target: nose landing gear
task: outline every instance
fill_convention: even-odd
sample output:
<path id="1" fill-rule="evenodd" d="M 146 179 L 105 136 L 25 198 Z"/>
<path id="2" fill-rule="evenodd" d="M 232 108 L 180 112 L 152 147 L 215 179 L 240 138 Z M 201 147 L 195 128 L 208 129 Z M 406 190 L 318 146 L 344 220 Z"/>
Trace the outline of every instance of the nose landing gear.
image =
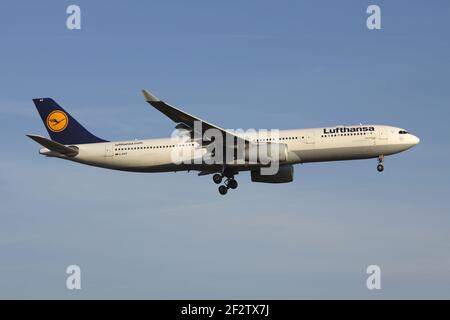
<path id="1" fill-rule="evenodd" d="M 384 170 L 384 155 L 380 155 L 378 158 L 378 162 L 377 169 L 378 172 L 383 172 Z"/>

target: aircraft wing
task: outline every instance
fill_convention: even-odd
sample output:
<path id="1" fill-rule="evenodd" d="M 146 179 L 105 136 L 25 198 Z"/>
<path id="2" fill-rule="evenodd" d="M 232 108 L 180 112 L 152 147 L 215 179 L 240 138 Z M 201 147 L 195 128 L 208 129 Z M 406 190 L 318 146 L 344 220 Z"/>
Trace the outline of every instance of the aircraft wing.
<path id="1" fill-rule="evenodd" d="M 176 129 L 187 129 L 193 131 L 196 129 L 194 125 L 195 121 L 201 123 L 202 132 L 196 132 L 202 136 L 202 138 L 206 130 L 210 129 L 214 129 L 218 130 L 222 132 L 223 136 L 230 135 L 249 143 L 249 141 L 233 133 L 229 132 L 224 129 L 220 127 L 205 121 L 199 118 L 189 114 L 175 107 L 168 104 L 154 96 L 153 94 L 143 89 L 143 94 L 147 102 L 159 111 L 161 112 L 177 124 Z"/>

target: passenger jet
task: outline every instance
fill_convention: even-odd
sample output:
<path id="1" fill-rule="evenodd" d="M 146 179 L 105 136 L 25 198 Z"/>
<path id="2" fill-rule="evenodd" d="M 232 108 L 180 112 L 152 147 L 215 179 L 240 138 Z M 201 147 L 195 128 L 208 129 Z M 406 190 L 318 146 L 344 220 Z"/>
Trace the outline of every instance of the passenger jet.
<path id="1" fill-rule="evenodd" d="M 219 185 L 219 193 L 225 195 L 229 189 L 236 189 L 238 184 L 234 176 L 243 171 L 250 171 L 252 182 L 273 183 L 287 183 L 293 181 L 294 165 L 313 162 L 367 159 L 378 159 L 377 170 L 381 173 L 384 169 L 384 157 L 408 150 L 420 142 L 419 138 L 402 128 L 383 125 L 353 125 L 305 129 L 279 130 L 275 136 L 261 135 L 257 132 L 236 133 L 216 126 L 166 103 L 144 89 L 143 93 L 146 101 L 173 121 L 184 139 L 178 141 L 172 138 L 120 141 L 107 141 L 92 134 L 51 98 L 39 98 L 33 100 L 51 139 L 36 135 L 27 136 L 44 147 L 40 149 L 39 153 L 48 157 L 53 157 L 98 167 L 131 172 L 160 172 L 199 171 L 198 175 L 212 175 L 213 182 Z M 278 165 L 276 173 L 263 175 L 263 169 L 268 167 L 268 162 L 259 161 L 259 156 L 253 159 L 249 157 L 250 151 L 277 146 L 276 157 L 271 157 Z M 206 130 L 215 130 L 232 142 L 228 142 L 219 150 L 217 146 L 211 150 L 211 146 L 216 139 L 205 137 Z M 174 151 L 183 151 L 185 160 L 197 161 L 174 161 Z M 203 160 L 216 155 L 217 151 L 222 151 L 221 161 L 209 162 Z M 242 157 L 237 155 L 236 148 L 239 142 L 245 148 Z"/>

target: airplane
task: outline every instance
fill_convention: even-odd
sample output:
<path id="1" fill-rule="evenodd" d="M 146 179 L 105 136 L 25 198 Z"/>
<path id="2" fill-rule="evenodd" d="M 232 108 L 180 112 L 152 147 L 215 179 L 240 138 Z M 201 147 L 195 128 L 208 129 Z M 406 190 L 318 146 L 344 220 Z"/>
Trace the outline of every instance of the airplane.
<path id="1" fill-rule="evenodd" d="M 378 159 L 377 170 L 381 173 L 384 169 L 384 157 L 408 150 L 420 143 L 420 139 L 403 128 L 384 125 L 353 125 L 303 129 L 281 130 L 274 136 L 262 136 L 257 132 L 236 133 L 219 127 L 187 113 L 159 99 L 150 92 L 143 90 L 143 94 L 147 102 L 174 122 L 184 138 L 174 142 L 173 138 L 119 141 L 107 141 L 92 134 L 51 98 L 38 98 L 33 100 L 51 139 L 32 134 L 26 135 L 42 146 L 38 153 L 47 157 L 54 157 L 96 167 L 133 172 L 160 172 L 199 171 L 198 176 L 211 175 L 214 182 L 219 185 L 219 194 L 224 195 L 231 189 L 235 189 L 239 186 L 234 176 L 243 171 L 250 171 L 251 182 L 270 183 L 286 183 L 294 181 L 294 165 L 315 162 L 369 159 Z M 264 146 L 276 146 L 278 170 L 271 175 L 261 174 L 268 164 L 249 157 L 249 150 L 255 150 Z M 224 136 L 231 137 L 232 142 L 221 147 L 209 148 L 214 142 L 214 138 L 204 139 L 207 130 L 215 130 Z M 190 160 L 201 158 L 214 155 L 216 151 L 222 151 L 221 161 L 212 162 L 201 161 L 174 161 L 173 153 L 180 150 Z M 241 142 L 245 150 L 242 157 L 237 157 L 235 151 L 237 142 Z M 223 155 L 233 153 L 230 158 Z"/>

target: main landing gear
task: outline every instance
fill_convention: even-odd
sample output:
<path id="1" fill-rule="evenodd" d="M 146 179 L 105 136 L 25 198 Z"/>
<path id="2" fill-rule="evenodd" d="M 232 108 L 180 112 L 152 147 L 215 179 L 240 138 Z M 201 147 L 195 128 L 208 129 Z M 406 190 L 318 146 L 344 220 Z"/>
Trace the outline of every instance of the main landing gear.
<path id="1" fill-rule="evenodd" d="M 384 160 L 384 155 L 380 155 L 378 158 L 378 162 L 377 169 L 378 172 L 382 172 L 384 169 L 384 164 L 383 166 Z"/>
<path id="2" fill-rule="evenodd" d="M 214 174 L 213 179 L 213 181 L 217 184 L 221 184 L 224 177 L 226 177 L 225 183 L 218 188 L 220 194 L 223 195 L 227 194 L 229 188 L 230 189 L 236 189 L 238 186 L 238 182 L 234 179 L 234 175 L 231 175 L 227 176 L 220 174 Z"/>

